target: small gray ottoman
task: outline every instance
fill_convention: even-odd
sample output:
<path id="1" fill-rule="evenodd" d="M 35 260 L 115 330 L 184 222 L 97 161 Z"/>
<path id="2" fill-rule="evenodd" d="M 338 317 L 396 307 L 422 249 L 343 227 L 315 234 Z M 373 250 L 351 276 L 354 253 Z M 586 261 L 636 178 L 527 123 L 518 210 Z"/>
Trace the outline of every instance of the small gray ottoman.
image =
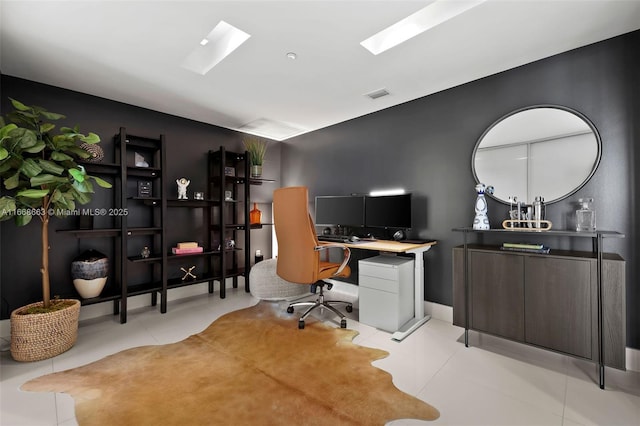
<path id="1" fill-rule="evenodd" d="M 275 301 L 296 299 L 309 294 L 310 286 L 288 282 L 278 276 L 276 272 L 277 259 L 267 259 L 256 264 L 251 268 L 250 275 L 250 292 L 256 299 Z"/>

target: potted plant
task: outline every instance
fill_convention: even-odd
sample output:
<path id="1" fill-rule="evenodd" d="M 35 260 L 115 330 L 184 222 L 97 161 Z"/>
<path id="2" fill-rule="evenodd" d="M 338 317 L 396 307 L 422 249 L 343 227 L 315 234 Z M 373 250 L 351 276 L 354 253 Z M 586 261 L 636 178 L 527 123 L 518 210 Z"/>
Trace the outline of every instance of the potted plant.
<path id="1" fill-rule="evenodd" d="M 111 184 L 99 178 L 87 175 L 84 167 L 76 163 L 76 159 L 87 159 L 92 155 L 79 144 L 96 144 L 100 142 L 99 136 L 91 132 L 87 135 L 81 134 L 78 127 L 62 127 L 54 134 L 55 125 L 50 122 L 66 117 L 37 106 L 28 106 L 11 98 L 14 109 L 4 118 L 0 117 L 0 179 L 3 187 L 0 199 L 0 221 L 13 219 L 18 226 L 26 226 L 35 216 L 41 223 L 41 249 L 42 301 L 16 309 L 11 314 L 11 354 L 17 361 L 32 361 L 49 358 L 67 350 L 76 342 L 80 302 L 72 299 L 51 300 L 49 270 L 49 221 L 54 217 L 65 217 L 74 212 L 77 203 L 84 204 L 90 201 L 94 182 L 101 187 L 110 188 Z"/>
<path id="2" fill-rule="evenodd" d="M 267 142 L 259 137 L 249 135 L 244 137 L 243 142 L 245 149 L 249 152 L 251 167 L 251 177 L 259 178 L 262 174 L 262 167 L 264 158 L 267 148 Z"/>

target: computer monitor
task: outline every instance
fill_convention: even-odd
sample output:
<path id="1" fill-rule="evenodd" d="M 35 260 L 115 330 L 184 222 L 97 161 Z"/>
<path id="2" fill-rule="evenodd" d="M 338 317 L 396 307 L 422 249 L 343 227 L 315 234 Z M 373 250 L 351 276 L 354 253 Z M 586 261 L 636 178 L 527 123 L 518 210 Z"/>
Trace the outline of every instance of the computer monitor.
<path id="1" fill-rule="evenodd" d="M 353 227 L 360 227 L 364 226 L 364 196 L 316 196 L 315 201 L 315 225 L 328 226 L 337 225 Z"/>
<path id="2" fill-rule="evenodd" d="M 399 194 L 401 195 L 381 196 L 365 196 L 365 226 L 375 228 L 401 228 L 408 229 L 412 227 L 412 217 L 411 194 Z"/>

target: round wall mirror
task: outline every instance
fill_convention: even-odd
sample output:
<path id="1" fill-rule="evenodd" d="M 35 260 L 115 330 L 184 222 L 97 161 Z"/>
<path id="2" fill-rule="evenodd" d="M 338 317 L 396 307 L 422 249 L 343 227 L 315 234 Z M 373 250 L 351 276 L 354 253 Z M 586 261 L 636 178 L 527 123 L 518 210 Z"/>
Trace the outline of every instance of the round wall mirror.
<path id="1" fill-rule="evenodd" d="M 597 131 L 593 124 L 583 115 L 566 107 L 547 105 L 540 105 L 516 110 L 499 119 L 482 134 L 474 149 L 472 157 L 472 169 L 476 182 L 494 186 L 494 192 L 492 197 L 507 204 L 514 197 L 527 204 L 531 204 L 537 196 L 542 196 L 547 204 L 559 201 L 569 196 L 585 185 L 595 172 L 601 158 L 601 142 Z"/>

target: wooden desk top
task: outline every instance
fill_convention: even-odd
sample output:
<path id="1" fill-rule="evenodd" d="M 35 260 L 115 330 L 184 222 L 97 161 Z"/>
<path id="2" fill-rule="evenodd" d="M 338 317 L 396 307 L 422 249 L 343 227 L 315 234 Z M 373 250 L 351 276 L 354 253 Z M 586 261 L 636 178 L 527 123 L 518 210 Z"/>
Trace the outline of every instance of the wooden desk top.
<path id="1" fill-rule="evenodd" d="M 399 241 L 385 240 L 379 240 L 373 241 L 361 240 L 357 242 L 346 243 L 342 243 L 350 248 L 357 249 L 381 251 L 390 252 L 403 253 L 411 250 L 428 247 L 438 243 L 434 241 L 423 243 L 407 243 Z"/>

